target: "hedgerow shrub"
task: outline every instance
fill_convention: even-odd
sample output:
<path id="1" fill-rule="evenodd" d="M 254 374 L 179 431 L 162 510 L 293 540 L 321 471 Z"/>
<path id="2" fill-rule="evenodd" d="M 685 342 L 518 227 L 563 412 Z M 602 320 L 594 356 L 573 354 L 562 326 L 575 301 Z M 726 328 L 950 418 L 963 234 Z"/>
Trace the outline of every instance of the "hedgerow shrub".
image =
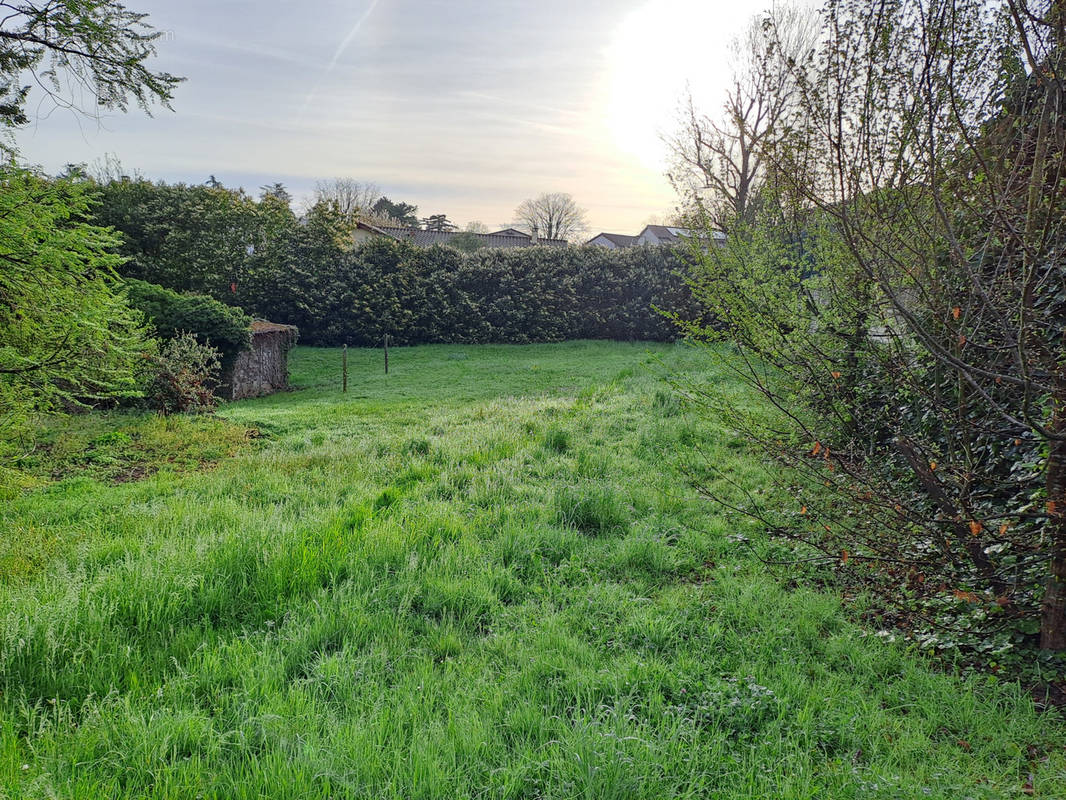
<path id="1" fill-rule="evenodd" d="M 689 266 L 687 252 L 651 247 L 611 252 L 598 247 L 481 249 L 471 254 L 440 246 L 422 249 L 405 242 L 377 239 L 350 250 L 337 249 L 329 263 L 292 274 L 314 274 L 319 293 L 317 301 L 290 315 L 280 306 L 254 308 L 258 315 L 299 324 L 304 342 L 320 345 L 377 345 L 387 332 L 396 344 L 445 343 L 519 343 L 560 341 L 581 338 L 670 341 L 678 337 L 676 327 L 661 311 L 676 312 L 681 318 L 710 320 L 694 299 L 685 279 Z M 294 286 L 291 295 L 302 295 L 305 290 Z"/>
<path id="2" fill-rule="evenodd" d="M 185 295 L 157 285 L 134 279 L 127 279 L 124 283 L 128 304 L 143 313 L 161 340 L 171 340 L 189 333 L 201 344 L 209 346 L 217 350 L 222 368 L 228 367 L 240 352 L 249 348 L 251 319 L 240 309 L 229 306 L 203 295 Z"/>
<path id="3" fill-rule="evenodd" d="M 299 326 L 303 342 L 314 345 L 377 345 L 387 333 L 396 344 L 549 342 L 578 338 L 629 340 L 674 340 L 678 330 L 659 310 L 691 320 L 704 318 L 685 280 L 691 258 L 684 249 L 645 247 L 611 251 L 596 247 L 481 248 L 468 252 L 452 247 L 419 248 L 407 242 L 377 237 L 357 247 L 352 239 L 350 222 L 327 204 L 318 204 L 298 220 L 287 207 L 267 197 L 257 202 L 237 191 L 133 182 L 102 187 L 99 219 L 124 234 L 122 253 L 130 259 L 118 269 L 124 275 L 185 292 L 197 292 L 264 318 Z M 207 338 L 191 322 L 203 314 L 202 308 L 190 313 L 172 329 L 193 331 L 229 356 L 232 350 L 216 330 Z M 209 239 L 213 246 L 199 246 L 197 237 Z"/>

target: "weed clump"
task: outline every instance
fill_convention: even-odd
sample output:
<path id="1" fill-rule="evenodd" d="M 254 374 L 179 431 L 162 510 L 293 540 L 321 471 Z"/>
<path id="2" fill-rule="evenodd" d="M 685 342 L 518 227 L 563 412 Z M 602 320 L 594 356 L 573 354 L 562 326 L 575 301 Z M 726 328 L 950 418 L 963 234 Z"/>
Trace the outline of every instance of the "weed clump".
<path id="1" fill-rule="evenodd" d="M 428 440 L 423 438 L 409 440 L 405 445 L 404 450 L 407 454 L 424 456 L 429 454 L 430 448 L 430 444 Z"/>
<path id="2" fill-rule="evenodd" d="M 627 527 L 629 519 L 627 509 L 614 491 L 608 488 L 586 485 L 577 487 L 565 487 L 557 491 L 555 497 L 555 507 L 556 521 L 560 524 L 591 535 L 602 535 L 622 531 Z"/>
<path id="3" fill-rule="evenodd" d="M 554 426 L 546 430 L 543 441 L 543 445 L 546 450 L 559 454 L 564 454 L 569 450 L 570 444 L 569 433 L 565 430 Z"/>
<path id="4" fill-rule="evenodd" d="M 658 412 L 660 416 L 665 418 L 678 416 L 681 411 L 681 407 L 679 399 L 673 393 L 663 390 L 658 390 L 655 394 L 653 400 L 653 406 Z"/>

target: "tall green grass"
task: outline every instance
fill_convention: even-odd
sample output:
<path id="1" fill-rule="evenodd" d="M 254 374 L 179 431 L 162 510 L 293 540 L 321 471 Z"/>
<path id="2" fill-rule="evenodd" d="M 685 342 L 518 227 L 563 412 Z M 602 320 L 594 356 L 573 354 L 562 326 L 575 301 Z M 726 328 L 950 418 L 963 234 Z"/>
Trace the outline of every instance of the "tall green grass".
<path id="1" fill-rule="evenodd" d="M 167 471 L 117 485 L 81 475 L 20 496 L 0 509 L 0 521 L 12 543 L 45 550 L 0 587 L 0 797 L 432 798 L 911 797 L 1022 797 L 1031 774 L 1035 796 L 1062 797 L 1066 779 L 1063 722 L 1054 714 L 1039 715 L 1016 685 L 936 674 L 917 657 L 850 624 L 833 596 L 781 588 L 735 536 L 743 533 L 758 552 L 761 533 L 706 506 L 673 468 L 698 454 L 756 489 L 763 469 L 724 432 L 692 416 L 663 389 L 657 370 L 685 371 L 731 390 L 726 375 L 684 347 L 589 343 L 522 347 L 427 347 L 393 350 L 387 377 L 376 351 L 352 351 L 350 393 L 341 394 L 338 351 L 298 349 L 293 357 L 295 392 L 227 406 L 222 414 L 238 430 L 258 428 L 266 438 L 200 475 Z"/>

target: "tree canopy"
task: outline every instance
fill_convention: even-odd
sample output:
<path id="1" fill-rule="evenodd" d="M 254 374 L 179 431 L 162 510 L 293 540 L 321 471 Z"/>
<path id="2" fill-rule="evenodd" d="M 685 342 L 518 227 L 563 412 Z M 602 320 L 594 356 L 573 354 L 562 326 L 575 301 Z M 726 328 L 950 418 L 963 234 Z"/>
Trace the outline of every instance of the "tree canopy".
<path id="1" fill-rule="evenodd" d="M 453 223 L 448 219 L 446 214 L 435 214 L 419 220 L 426 231 L 445 232 L 457 230 L 458 226 Z"/>
<path id="2" fill-rule="evenodd" d="M 169 108 L 175 86 L 183 79 L 165 72 L 153 72 L 146 64 L 156 53 L 156 44 L 162 35 L 145 21 L 147 15 L 128 10 L 123 4 L 108 0 L 72 0 L 64 3 L 51 0 L 1 0 L 0 5 L 0 74 L 4 79 L 0 92 L 0 121 L 8 125 L 19 125 L 28 122 L 25 105 L 31 86 L 23 83 L 26 75 L 60 107 L 91 114 L 98 108 L 127 110 L 131 101 L 148 113 L 155 102 Z"/>
<path id="3" fill-rule="evenodd" d="M 387 220 L 392 220 L 400 225 L 410 227 L 418 227 L 417 206 L 403 202 L 394 202 L 383 196 L 376 201 L 371 210 L 376 217 Z"/>
<path id="4" fill-rule="evenodd" d="M 93 196 L 91 184 L 73 179 L 52 180 L 26 169 L 7 164 L 0 167 L 0 345 L 0 435 L 10 432 L 28 412 L 136 395 L 139 391 L 139 367 L 149 348 L 141 315 L 131 310 L 116 291 L 116 269 L 123 261 L 114 251 L 120 240 L 111 232 L 83 221 L 89 216 Z"/>

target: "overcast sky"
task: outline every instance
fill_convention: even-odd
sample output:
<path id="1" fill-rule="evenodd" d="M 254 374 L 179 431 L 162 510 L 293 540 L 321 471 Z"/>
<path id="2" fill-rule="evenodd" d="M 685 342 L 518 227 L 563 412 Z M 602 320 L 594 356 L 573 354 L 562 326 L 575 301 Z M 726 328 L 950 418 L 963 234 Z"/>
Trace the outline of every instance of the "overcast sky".
<path id="1" fill-rule="evenodd" d="M 212 173 L 227 186 L 242 186 L 257 194 L 260 185 L 281 181 L 302 200 L 320 179 L 343 176 L 378 184 L 390 198 L 418 204 L 420 215 L 443 213 L 461 224 L 477 219 L 492 227 L 510 222 L 518 202 L 544 191 L 569 191 L 587 211 L 592 231 L 635 233 L 650 217 L 666 215 L 675 204 L 658 135 L 674 127 L 678 102 L 689 84 L 703 104 L 715 104 L 726 74 L 726 45 L 767 2 L 707 0 L 320 0 L 125 0 L 128 7 L 149 13 L 149 22 L 166 33 L 153 66 L 188 78 L 176 91 L 173 111 L 110 115 L 96 122 L 40 106 L 37 120 L 16 137 L 25 158 L 54 172 L 69 162 L 93 162 L 114 153 L 128 172 L 170 181 L 203 182 Z"/>

